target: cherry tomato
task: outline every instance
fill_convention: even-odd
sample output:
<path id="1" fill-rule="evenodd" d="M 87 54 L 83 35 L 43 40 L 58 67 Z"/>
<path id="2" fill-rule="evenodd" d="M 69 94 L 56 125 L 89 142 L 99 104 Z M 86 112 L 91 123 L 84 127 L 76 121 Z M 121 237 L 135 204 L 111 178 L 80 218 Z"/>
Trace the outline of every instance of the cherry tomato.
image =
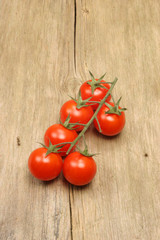
<path id="1" fill-rule="evenodd" d="M 74 140 L 78 135 L 76 131 L 75 130 L 71 130 L 66 128 L 61 124 L 55 124 L 51 126 L 46 130 L 46 132 L 44 136 L 44 141 L 46 146 L 48 147 L 49 145 L 49 140 L 53 145 L 65 142 L 70 142 L 74 141 Z M 61 156 L 65 156 L 68 149 L 69 149 L 70 145 L 71 144 L 67 144 L 58 151 L 63 151 L 59 153 Z M 71 151 L 73 151 L 75 148 L 75 146 L 74 146 Z"/>
<path id="2" fill-rule="evenodd" d="M 89 120 L 90 120 L 93 115 L 93 111 L 91 107 L 92 106 L 82 107 L 79 109 L 75 108 L 77 107 L 77 103 L 73 100 L 70 100 L 66 102 L 62 105 L 60 112 L 60 117 L 62 122 L 64 123 L 69 114 L 70 116 L 70 123 L 77 123 L 87 124 Z M 84 127 L 85 126 L 81 126 L 75 125 L 74 127 L 76 131 L 81 131 Z"/>
<path id="3" fill-rule="evenodd" d="M 110 109 L 104 104 L 100 110 L 97 115 L 97 118 L 99 122 L 102 131 L 101 133 L 104 135 L 108 136 L 112 136 L 116 135 L 120 133 L 124 127 L 125 123 L 125 113 L 123 112 L 121 112 L 121 115 L 119 115 L 112 113 L 107 114 L 104 112 L 106 112 Z M 96 118 L 94 121 L 94 125 L 96 129 L 100 132 L 98 125 Z M 108 103 L 112 106 L 114 106 L 114 104 L 112 102 Z M 119 109 L 121 109 L 120 106 Z"/>
<path id="4" fill-rule="evenodd" d="M 88 184 L 94 177 L 97 169 L 96 164 L 93 158 L 85 156 L 78 152 L 74 152 L 70 154 L 65 158 L 63 166 L 63 174 L 67 181 L 74 185 L 80 186 Z"/>
<path id="5" fill-rule="evenodd" d="M 104 98 L 108 91 L 107 88 L 108 90 L 110 87 L 110 85 L 106 83 L 102 84 L 103 87 L 104 85 L 107 89 L 104 88 L 99 87 L 94 90 L 93 94 L 92 95 L 91 85 L 87 84 L 93 80 L 89 80 L 85 82 L 81 85 L 80 89 L 81 93 L 81 96 L 83 100 L 90 98 L 91 96 L 92 98 L 88 101 L 100 101 Z M 95 105 L 91 105 L 91 107 L 94 109 L 92 110 L 96 110 L 99 105 L 98 103 L 93 104 Z M 109 102 L 111 98 L 110 94 L 105 102 Z M 94 103 L 86 103 L 89 105 Z M 103 80 L 101 80 L 101 82 L 106 82 Z M 96 80 L 98 80 L 97 78 Z"/>
<path id="6" fill-rule="evenodd" d="M 39 179 L 44 181 L 48 181 L 53 179 L 57 177 L 60 173 L 62 169 L 63 164 L 62 159 L 60 155 L 56 153 L 51 153 L 47 156 L 45 156 L 47 151 L 47 149 L 45 148 L 38 148 L 31 153 L 29 158 L 28 161 L 28 166 L 30 171 L 33 176 Z"/>

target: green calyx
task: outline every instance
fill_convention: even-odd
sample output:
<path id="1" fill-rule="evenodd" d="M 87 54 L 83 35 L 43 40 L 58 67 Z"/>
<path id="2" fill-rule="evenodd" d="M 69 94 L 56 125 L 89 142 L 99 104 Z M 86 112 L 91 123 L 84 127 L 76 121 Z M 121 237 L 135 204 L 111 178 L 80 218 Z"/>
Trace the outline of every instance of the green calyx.
<path id="1" fill-rule="evenodd" d="M 38 144 L 40 144 L 45 148 L 47 149 L 46 156 L 47 156 L 51 153 L 59 153 L 64 151 L 58 151 L 62 149 L 61 148 L 67 144 L 71 144 L 71 142 L 66 142 L 54 145 L 52 144 L 50 140 L 49 141 L 49 147 L 48 147 L 45 145 L 41 143 Z"/>
<path id="2" fill-rule="evenodd" d="M 91 81 L 88 81 L 87 84 L 89 84 L 91 87 L 92 94 L 93 94 L 96 88 L 103 88 L 108 89 L 106 87 L 101 84 L 107 83 L 111 83 L 109 82 L 101 82 L 101 81 L 104 77 L 106 74 L 106 73 L 97 80 L 95 78 L 91 72 L 89 71 L 91 77 Z"/>
<path id="3" fill-rule="evenodd" d="M 121 108 L 120 110 L 119 105 L 119 104 L 121 100 L 122 97 L 121 96 L 117 102 L 116 104 L 114 101 L 114 106 L 111 105 L 106 102 L 105 101 L 105 105 L 110 109 L 104 113 L 108 114 L 115 114 L 120 116 L 123 111 L 124 113 L 124 111 L 128 109 L 126 108 Z"/>
<path id="4" fill-rule="evenodd" d="M 75 129 L 73 128 L 75 125 L 71 123 L 69 123 L 71 118 L 70 119 L 70 114 L 69 114 L 66 119 L 64 123 L 63 124 L 61 120 L 59 120 L 61 125 L 62 125 L 66 128 L 70 130 L 71 130 Z"/>
<path id="5" fill-rule="evenodd" d="M 78 94 L 78 98 L 76 99 L 70 96 L 70 98 L 76 102 L 77 104 L 76 108 L 79 109 L 83 107 L 88 107 L 88 105 L 86 103 L 90 102 L 88 101 L 93 97 L 91 97 L 87 99 L 83 100 L 81 96 L 81 91 L 79 90 Z"/>
<path id="6" fill-rule="evenodd" d="M 76 147 L 81 154 L 87 157 L 91 157 L 97 155 L 95 152 L 95 154 L 91 154 L 88 152 L 88 148 L 86 143 L 84 135 L 83 136 L 84 143 L 85 147 L 84 150 L 81 150 L 77 145 Z"/>
<path id="7" fill-rule="evenodd" d="M 64 123 L 63 124 L 61 120 L 59 120 L 61 125 L 62 125 L 66 128 L 70 130 L 75 130 L 79 128 L 79 126 L 83 126 L 87 125 L 85 124 L 83 124 L 78 122 L 74 123 L 70 123 L 70 118 L 71 120 L 70 114 L 69 114 L 66 119 Z M 78 126 L 78 127 L 75 128 L 75 126 Z"/>

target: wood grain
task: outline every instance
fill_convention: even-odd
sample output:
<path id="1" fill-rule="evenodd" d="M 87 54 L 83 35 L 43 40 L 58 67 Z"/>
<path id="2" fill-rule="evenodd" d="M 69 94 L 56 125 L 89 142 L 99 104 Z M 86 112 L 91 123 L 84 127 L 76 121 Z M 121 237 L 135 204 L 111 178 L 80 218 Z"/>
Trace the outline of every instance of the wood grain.
<path id="1" fill-rule="evenodd" d="M 74 4 L 70 1 L 23 1 L 1 2 L 0 51 L 1 55 L 0 60 L 0 81 L 1 89 L 0 96 L 1 116 L 0 121 L 2 142 L 0 147 L 1 177 L 0 183 L 1 189 L 0 205 L 1 225 L 0 238 L 5 240 L 14 239 L 18 240 L 27 239 L 71 239 L 70 224 L 70 212 L 68 184 L 64 182 L 62 177 L 51 183 L 41 183 L 30 176 L 27 166 L 27 162 L 30 152 L 40 146 L 36 142 L 43 142 L 43 136 L 46 129 L 50 125 L 58 121 L 59 117 L 58 115 L 60 107 L 67 95 L 68 83 L 69 76 L 73 78 L 69 73 L 74 73 L 73 59 L 74 53 L 73 49 L 74 45 Z"/>
<path id="2" fill-rule="evenodd" d="M 0 240 L 20 240 L 24 239 L 45 240 L 136 240 L 160 240 L 160 234 L 160 158 L 159 137 L 160 115 L 159 111 L 160 97 L 159 63 L 160 59 L 160 4 L 158 0 L 121 1 L 102 0 L 96 1 L 90 0 L 86 1 L 66 0 L 53 1 L 45 0 L 24 1 L 14 0 L 10 2 L 2 0 L 0 4 L 0 131 L 1 135 L 0 154 L 0 187 L 1 191 L 0 200 Z M 64 180 L 62 175 L 54 181 L 49 183 L 42 183 L 30 176 L 27 166 L 28 157 L 31 151 L 38 147 L 37 141 L 43 141 L 44 130 L 50 125 L 58 121 L 60 105 L 69 98 L 67 94 L 74 95 L 78 89 L 81 80 L 85 80 L 89 78 L 88 70 L 91 70 L 97 78 L 107 71 L 106 80 L 113 80 L 115 76 L 119 78 L 114 94 L 116 98 L 123 96 L 121 105 L 127 107 L 125 129 L 121 134 L 113 138 L 104 137 L 99 134 L 91 127 L 85 135 L 91 152 L 101 152 L 95 159 L 98 167 L 98 172 L 92 183 L 85 187 L 81 188 L 71 186 Z"/>

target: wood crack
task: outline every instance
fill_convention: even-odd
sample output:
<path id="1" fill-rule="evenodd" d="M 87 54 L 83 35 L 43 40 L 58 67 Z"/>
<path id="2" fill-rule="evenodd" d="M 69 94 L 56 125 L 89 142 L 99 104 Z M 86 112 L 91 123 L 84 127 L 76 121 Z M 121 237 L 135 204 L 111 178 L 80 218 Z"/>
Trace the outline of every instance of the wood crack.
<path id="1" fill-rule="evenodd" d="M 71 236 L 71 240 L 73 240 L 73 232 L 72 229 L 73 231 L 72 227 L 73 229 L 72 222 L 72 212 L 71 199 L 71 195 L 72 187 L 73 186 L 69 185 L 69 201 L 70 215 L 70 226 Z"/>
<path id="2" fill-rule="evenodd" d="M 76 34 L 77 20 L 77 5 L 76 0 L 74 0 L 74 62 L 75 74 L 76 72 Z"/>
<path id="3" fill-rule="evenodd" d="M 76 74 L 76 36 L 77 20 L 77 5 L 76 0 L 74 0 L 74 69 Z M 73 192 L 73 188 L 70 184 L 69 186 L 69 202 L 70 218 L 70 226 L 71 240 L 73 240 L 73 229 L 72 214 L 72 208 L 71 199 L 71 195 Z"/>

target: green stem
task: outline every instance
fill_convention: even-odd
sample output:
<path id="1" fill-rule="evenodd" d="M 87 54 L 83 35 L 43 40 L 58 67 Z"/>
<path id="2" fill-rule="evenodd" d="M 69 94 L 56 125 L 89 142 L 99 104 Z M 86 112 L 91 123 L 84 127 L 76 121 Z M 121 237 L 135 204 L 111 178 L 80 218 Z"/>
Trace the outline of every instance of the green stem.
<path id="1" fill-rule="evenodd" d="M 112 94 L 110 94 L 113 101 L 114 105 L 116 104 L 114 98 Z"/>
<path id="2" fill-rule="evenodd" d="M 108 82 L 104 81 L 105 82 L 101 82 L 98 84 L 112 84 L 112 82 Z"/>
<path id="3" fill-rule="evenodd" d="M 102 132 L 100 124 L 98 119 L 97 116 L 95 118 L 97 122 L 100 133 Z"/>
<path id="4" fill-rule="evenodd" d="M 78 136 L 77 137 L 71 144 L 67 152 L 67 154 L 70 152 L 73 147 L 77 142 L 84 134 L 87 130 L 88 128 L 94 120 L 102 106 L 105 102 L 108 97 L 112 91 L 112 90 L 114 87 L 118 79 L 116 77 L 114 81 L 113 81 L 111 86 L 104 98 L 102 99 L 97 109 L 90 120 L 89 121 L 85 126 Z"/>
<path id="5" fill-rule="evenodd" d="M 69 125 L 80 125 L 85 126 L 87 124 L 83 124 L 78 122 L 76 123 L 69 123 Z M 74 129 L 73 128 L 73 130 L 74 130 Z"/>
<path id="6" fill-rule="evenodd" d="M 62 145 L 71 144 L 73 142 L 63 142 L 61 143 L 59 143 L 52 146 L 56 147 Z"/>
<path id="7" fill-rule="evenodd" d="M 89 103 L 100 103 L 100 101 L 89 101 Z"/>

